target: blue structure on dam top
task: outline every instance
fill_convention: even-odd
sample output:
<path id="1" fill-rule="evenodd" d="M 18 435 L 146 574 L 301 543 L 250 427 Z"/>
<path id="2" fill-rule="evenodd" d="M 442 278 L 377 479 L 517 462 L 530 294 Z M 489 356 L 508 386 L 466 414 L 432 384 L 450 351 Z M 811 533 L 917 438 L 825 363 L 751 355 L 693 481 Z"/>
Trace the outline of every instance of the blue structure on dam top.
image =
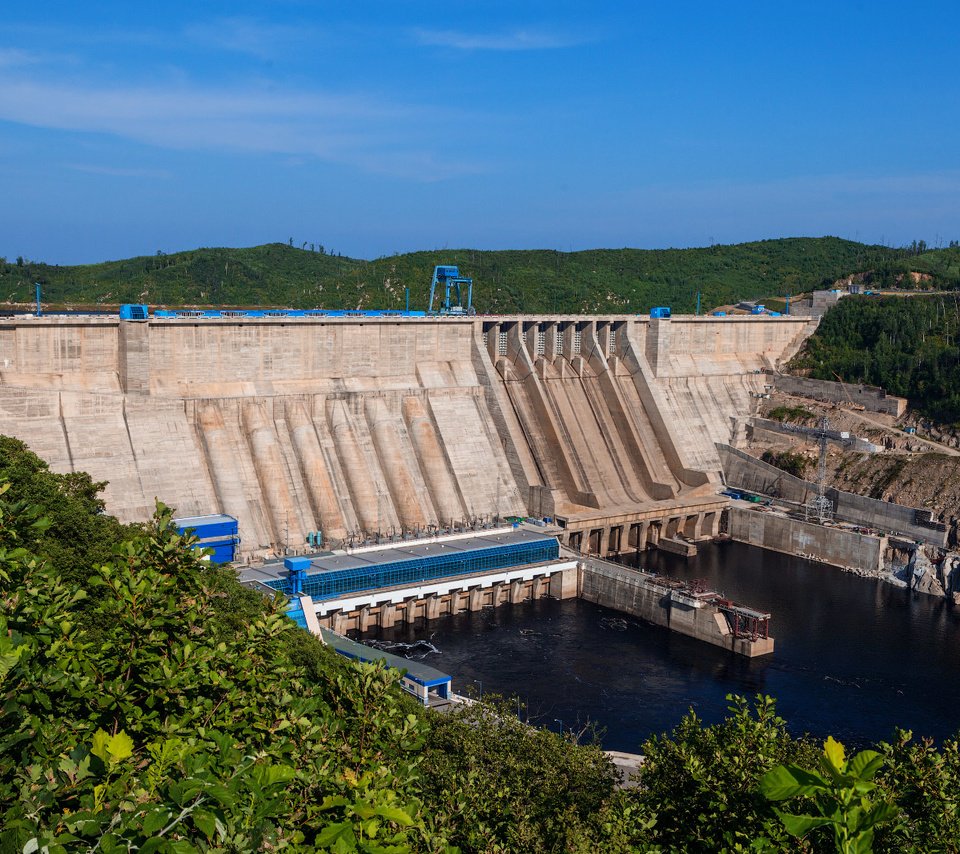
<path id="1" fill-rule="evenodd" d="M 119 311 L 119 319 L 127 321 L 146 321 L 151 317 L 159 319 L 225 319 L 232 320 L 249 318 L 253 319 L 288 318 L 370 318 L 393 317 L 425 317 L 427 312 L 408 309 L 308 309 L 238 309 L 234 308 L 214 309 L 154 309 L 151 314 L 150 306 L 144 304 L 122 304 Z M 91 315 L 105 315 L 111 312 L 85 312 Z"/>

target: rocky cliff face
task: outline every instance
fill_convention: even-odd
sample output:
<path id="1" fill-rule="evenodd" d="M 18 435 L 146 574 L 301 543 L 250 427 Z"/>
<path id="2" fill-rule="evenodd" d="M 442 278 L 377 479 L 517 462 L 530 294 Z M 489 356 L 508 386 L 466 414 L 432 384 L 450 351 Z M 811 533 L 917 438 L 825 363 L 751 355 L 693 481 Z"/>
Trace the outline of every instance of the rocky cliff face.
<path id="1" fill-rule="evenodd" d="M 955 552 L 937 553 L 933 561 L 924 549 L 917 549 L 906 566 L 894 573 L 894 577 L 905 583 L 912 591 L 951 600 L 956 604 L 960 604 L 960 554 Z"/>

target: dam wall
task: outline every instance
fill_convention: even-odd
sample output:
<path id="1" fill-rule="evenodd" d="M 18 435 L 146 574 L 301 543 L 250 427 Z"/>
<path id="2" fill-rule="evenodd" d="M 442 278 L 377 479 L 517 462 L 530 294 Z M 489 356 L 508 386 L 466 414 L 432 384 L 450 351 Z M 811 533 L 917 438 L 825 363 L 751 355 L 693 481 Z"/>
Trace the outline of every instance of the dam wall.
<path id="1" fill-rule="evenodd" d="M 645 317 L 555 315 L 446 318 L 360 317 L 187 317 L 126 321 L 113 317 L 17 317 L 0 319 L 0 432 L 21 438 L 58 472 L 83 470 L 106 482 L 107 509 L 126 522 L 145 519 L 158 498 L 182 515 L 225 512 L 239 519 L 242 554 L 248 558 L 305 550 L 306 534 L 320 531 L 326 544 L 429 531 L 484 517 L 527 514 L 555 517 L 567 545 L 598 554 L 655 544 L 659 536 L 699 538 L 713 534 L 726 500 L 717 495 L 721 468 L 715 441 L 728 441 L 739 420 L 752 413 L 764 378 L 758 371 L 777 368 L 812 330 L 806 318 L 679 318 L 653 321 Z"/>

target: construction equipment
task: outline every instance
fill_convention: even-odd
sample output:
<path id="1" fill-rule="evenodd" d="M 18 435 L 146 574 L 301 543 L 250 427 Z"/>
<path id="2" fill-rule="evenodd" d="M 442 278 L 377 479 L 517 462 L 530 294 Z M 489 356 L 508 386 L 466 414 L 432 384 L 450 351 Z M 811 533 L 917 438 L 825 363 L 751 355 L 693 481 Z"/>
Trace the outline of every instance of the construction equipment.
<path id="1" fill-rule="evenodd" d="M 821 420 L 819 426 L 814 428 L 785 423 L 781 426 L 785 431 L 806 436 L 817 441 L 819 445 L 819 452 L 817 476 L 817 494 L 804 505 L 806 521 L 816 521 L 822 524 L 833 519 L 833 503 L 826 495 L 826 471 L 827 445 L 830 441 L 848 443 L 852 440 L 849 432 L 832 430 L 828 419 L 825 415 Z"/>
<path id="2" fill-rule="evenodd" d="M 443 265 L 437 265 L 434 270 L 431 286 L 428 314 L 453 315 L 471 315 L 475 313 L 472 304 L 472 278 L 461 276 L 457 266 Z M 444 288 L 444 298 L 442 304 L 435 311 L 434 304 L 438 284 Z M 466 302 L 464 305 L 463 296 L 463 288 L 466 288 Z M 451 296 L 455 291 L 455 301 Z"/>

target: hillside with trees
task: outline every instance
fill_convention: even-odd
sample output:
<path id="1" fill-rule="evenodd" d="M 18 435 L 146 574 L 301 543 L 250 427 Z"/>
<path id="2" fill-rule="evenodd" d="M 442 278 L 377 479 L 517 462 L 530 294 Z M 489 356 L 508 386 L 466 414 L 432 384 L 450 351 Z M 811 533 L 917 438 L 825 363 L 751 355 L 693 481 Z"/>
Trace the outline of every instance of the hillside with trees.
<path id="1" fill-rule="evenodd" d="M 906 397 L 918 411 L 941 424 L 960 425 L 960 294 L 951 294 L 883 297 L 847 297 L 826 314 L 817 330 L 791 364 L 791 370 L 808 374 L 818 379 L 868 383 L 882 387 L 894 395 Z"/>
<path id="2" fill-rule="evenodd" d="M 602 249 L 573 252 L 541 250 L 486 251 L 457 249 L 410 253 L 365 261 L 328 253 L 323 247 L 277 243 L 242 249 L 209 248 L 80 266 L 55 266 L 20 258 L 0 263 L 0 301 L 10 304 L 32 304 L 35 282 L 42 286 L 44 304 L 93 306 L 137 302 L 159 305 L 265 305 L 298 308 L 403 308 L 406 287 L 410 287 L 411 307 L 425 309 L 434 265 L 455 264 L 475 280 L 474 300 L 479 312 L 644 312 L 662 303 L 679 312 L 693 312 L 700 290 L 703 310 L 745 299 L 800 293 L 827 286 L 844 276 L 860 274 L 881 283 L 913 282 L 904 272 L 918 269 L 929 276 L 924 285 L 943 288 L 956 287 L 960 281 L 960 248 L 928 251 L 923 244 L 897 249 L 826 237 L 781 239 L 689 249 Z"/>
<path id="3" fill-rule="evenodd" d="M 521 723 L 511 701 L 486 700 L 449 715 L 425 711 L 399 690 L 397 672 L 343 660 L 285 616 L 284 603 L 238 585 L 234 571 L 205 563 L 171 524 L 171 511 L 161 506 L 150 524 L 123 527 L 103 514 L 96 483 L 83 474 L 55 475 L 17 439 L 0 439 L 0 851 L 69 852 L 365 852 L 369 854 L 519 852 L 845 851 L 911 852 L 956 851 L 960 837 L 960 749 L 952 738 L 939 747 L 896 732 L 888 743 L 850 757 L 830 738 L 822 749 L 791 734 L 770 698 L 731 699 L 730 715 L 720 723 L 706 726 L 692 711 L 673 730 L 637 746 L 646 757 L 636 789 L 616 789 L 614 769 L 598 746 Z"/>

